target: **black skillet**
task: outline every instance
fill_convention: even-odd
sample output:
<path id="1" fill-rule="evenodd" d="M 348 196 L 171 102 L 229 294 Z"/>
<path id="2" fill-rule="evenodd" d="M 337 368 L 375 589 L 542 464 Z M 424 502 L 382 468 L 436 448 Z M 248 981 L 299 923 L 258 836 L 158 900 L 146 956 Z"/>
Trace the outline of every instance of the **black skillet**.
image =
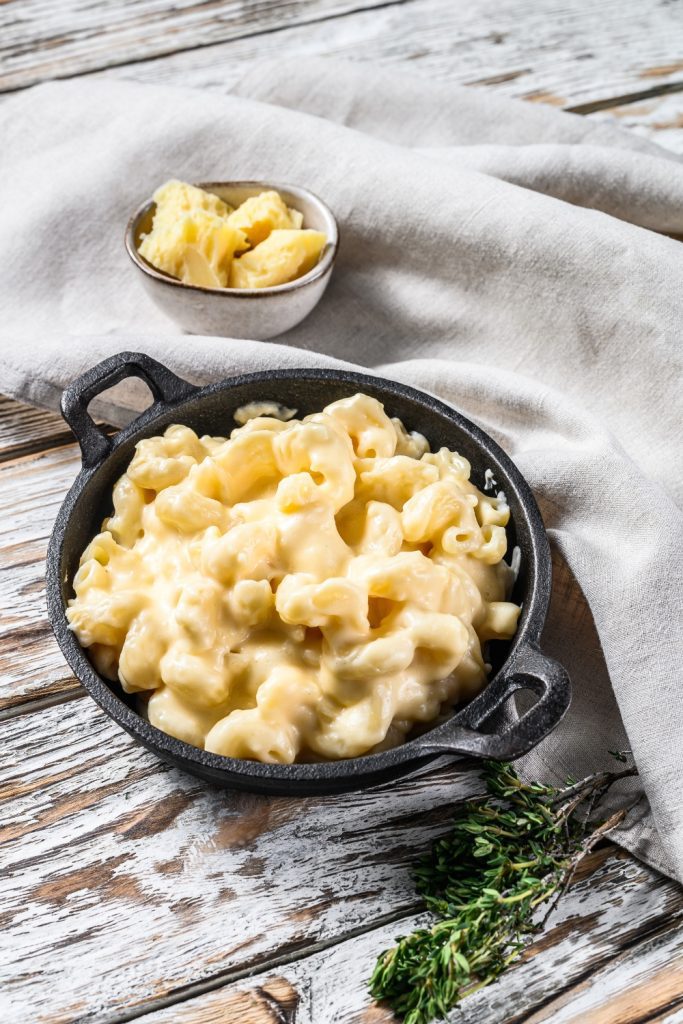
<path id="1" fill-rule="evenodd" d="M 101 708 L 143 745 L 175 765 L 223 786 L 266 793 L 313 794 L 353 789 L 404 776 L 433 756 L 450 754 L 458 758 L 515 759 L 530 750 L 558 724 L 570 704 L 570 683 L 565 669 L 540 651 L 538 643 L 548 607 L 551 584 L 550 550 L 540 513 L 527 483 L 502 449 L 482 430 L 434 397 L 393 381 L 358 373 L 327 369 L 272 370 L 238 376 L 198 389 L 146 355 L 122 352 L 91 368 L 65 390 L 61 412 L 81 444 L 82 468 L 60 509 L 49 545 L 47 560 L 47 595 L 49 615 L 57 640 L 72 670 Z M 390 416 L 398 416 L 408 428 L 426 435 L 434 451 L 443 445 L 464 455 L 472 465 L 472 481 L 483 490 L 486 468 L 491 470 L 499 489 L 504 489 L 510 507 L 509 550 L 518 545 L 522 560 L 512 599 L 523 606 L 518 631 L 510 643 L 491 644 L 492 679 L 480 695 L 436 727 L 389 751 L 341 761 L 286 765 L 261 763 L 219 756 L 187 744 L 156 729 L 136 712 L 134 702 L 121 688 L 98 674 L 66 623 L 65 608 L 82 551 L 111 510 L 111 487 L 128 466 L 138 440 L 162 433 L 169 424 L 179 422 L 190 426 L 199 434 L 227 435 L 234 426 L 232 417 L 236 408 L 253 401 L 272 400 L 297 409 L 300 416 L 319 411 L 328 403 L 361 390 L 381 401 Z M 88 404 L 101 392 L 130 375 L 144 379 L 154 395 L 155 403 L 112 438 L 101 431 L 89 416 Z M 533 691 L 537 702 L 511 725 L 499 711 L 517 690 Z"/>

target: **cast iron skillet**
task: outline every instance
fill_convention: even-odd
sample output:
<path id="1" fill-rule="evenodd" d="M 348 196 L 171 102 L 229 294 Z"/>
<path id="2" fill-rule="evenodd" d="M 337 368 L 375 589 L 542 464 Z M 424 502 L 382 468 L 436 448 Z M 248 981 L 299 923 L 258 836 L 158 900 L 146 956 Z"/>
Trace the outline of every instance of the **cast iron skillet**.
<path id="1" fill-rule="evenodd" d="M 527 752 L 558 724 L 570 703 L 570 683 L 564 668 L 541 652 L 538 643 L 550 596 L 551 570 L 549 548 L 541 517 L 529 487 L 507 455 L 483 431 L 437 399 L 399 383 L 359 373 L 326 369 L 273 370 L 238 376 L 203 388 L 194 387 L 145 354 L 121 352 L 87 371 L 64 392 L 61 411 L 80 443 L 83 465 L 58 514 L 47 556 L 47 594 L 49 614 L 56 637 L 70 667 L 102 709 L 141 743 L 175 765 L 223 786 L 267 793 L 312 794 L 352 789 L 407 775 L 428 758 L 444 754 L 475 758 L 514 759 Z M 134 702 L 116 685 L 99 676 L 67 625 L 65 610 L 80 555 L 111 509 L 111 488 L 131 460 L 136 442 L 180 421 L 198 432 L 226 436 L 234 426 L 232 415 L 237 408 L 251 401 L 275 400 L 305 415 L 360 390 L 381 400 L 390 416 L 399 416 L 408 428 L 426 435 L 433 450 L 446 445 L 471 461 L 473 482 L 483 490 L 485 469 L 490 468 L 499 488 L 504 489 L 510 506 L 509 548 L 519 545 L 522 564 L 512 597 L 523 606 L 517 634 L 509 644 L 492 644 L 493 676 L 483 692 L 446 721 L 390 751 L 336 762 L 283 765 L 266 764 L 214 755 L 164 734 L 136 713 Z M 154 395 L 155 403 L 111 439 L 91 420 L 87 405 L 103 390 L 132 375 L 144 379 Z M 500 725 L 500 710 L 515 690 L 532 690 L 537 702 L 511 725 Z"/>

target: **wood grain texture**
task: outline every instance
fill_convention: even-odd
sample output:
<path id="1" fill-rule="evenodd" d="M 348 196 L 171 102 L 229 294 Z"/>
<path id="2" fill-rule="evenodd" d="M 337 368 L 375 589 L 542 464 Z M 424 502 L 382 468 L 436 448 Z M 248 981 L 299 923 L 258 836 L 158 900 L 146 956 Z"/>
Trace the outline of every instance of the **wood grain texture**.
<path id="1" fill-rule="evenodd" d="M 0 835 L 10 888 L 3 901 L 9 951 L 40 965 L 38 977 L 15 968 L 10 984 L 18 1020 L 25 1019 L 28 1005 L 49 1006 L 44 1020 L 117 1020 L 125 1013 L 138 1014 L 161 998 L 183 999 L 183 989 L 208 984 L 336 940 L 356 929 L 370 928 L 386 914 L 406 913 L 415 902 L 406 872 L 409 860 L 443 826 L 455 799 L 470 782 L 452 786 L 448 770 L 364 797 L 353 796 L 327 801 L 273 801 L 220 793 L 160 765 L 116 729 L 87 699 L 29 714 L 5 725 L 7 762 L 0 795 L 6 802 Z M 42 590 L 44 548 L 56 509 L 79 466 L 78 446 L 71 444 L 5 462 L 0 468 L 0 524 L 3 557 L 14 571 L 6 575 L 0 654 L 6 708 L 42 695 L 72 696 L 79 686 L 68 673 L 45 620 Z M 348 1004 L 336 1005 L 331 994 L 341 990 L 348 957 L 362 957 L 354 972 L 353 1013 L 367 1020 L 389 1020 L 370 1009 L 364 979 L 376 953 L 400 926 L 391 925 L 369 938 L 348 940 L 337 959 L 327 950 L 252 989 L 230 988 L 231 1018 L 221 1002 L 215 1020 L 286 1020 L 296 1008 L 297 1021 L 347 1020 Z M 566 943 L 582 946 L 570 981 L 609 959 L 631 933 L 635 919 L 641 928 L 678 908 L 675 887 L 635 865 L 636 876 L 623 876 L 630 859 L 616 857 L 618 872 L 609 876 L 610 900 L 618 902 L 617 888 L 624 883 L 635 893 L 648 878 L 645 910 L 634 894 L 619 916 L 619 928 L 604 947 L 590 911 L 578 921 L 563 908 Z M 548 965 L 542 960 L 534 981 L 525 976 L 514 1002 L 532 1009 L 547 996 Z M 113 967 L 95 992 L 89 990 L 102 953 L 104 934 Z M 33 418 L 9 409 L 25 426 L 25 442 L 38 444 L 43 414 Z M 472 1024 L 487 1020 L 493 989 L 479 1007 L 470 1007 Z M 587 882 L 582 901 L 603 907 L 606 896 Z M 189 1020 L 212 1021 L 204 1003 Z M 172 1012 L 182 1014 L 195 1012 L 194 1003 L 180 1003 Z M 506 980 L 499 999 L 511 998 Z M 73 974 L 74 954 L 84 973 Z M 130 919 L 136 919 L 135 940 L 131 941 Z"/>
<path id="2" fill-rule="evenodd" d="M 677 84 L 683 87 L 683 59 L 679 42 L 683 34 L 683 6 L 660 0 L 651 0 L 645 8 L 635 0 L 608 0 L 596 6 L 581 0 L 483 0 L 467 6 L 450 0 L 409 0 L 370 10 L 360 10 L 329 21 L 284 27 L 280 30 L 191 49 L 178 37 L 176 54 L 108 70 L 105 75 L 145 81 L 227 91 L 256 61 L 267 58 L 325 56 L 377 63 L 457 83 L 485 85 L 506 94 L 563 107 L 584 105 Z M 362 1 L 355 6 L 362 8 L 373 6 Z"/>
<path id="3" fill-rule="evenodd" d="M 644 1024 L 683 1024 L 683 1006 L 679 1006 L 664 1011 L 660 1014 L 656 1012 L 654 1016 L 649 1016 Z"/>
<path id="4" fill-rule="evenodd" d="M 89 699 L 83 698 L 6 722 L 0 759 L 1 843 L 3 863 L 0 990 L 13 1008 L 2 1023 L 29 1021 L 31 1007 L 41 1007 L 41 1022 L 114 1020 L 126 1008 L 140 1012 L 154 1000 L 217 976 L 257 968 L 274 957 L 322 942 L 333 942 L 387 914 L 408 913 L 417 906 L 407 868 L 415 853 L 442 831 L 456 801 L 481 786 L 477 778 L 445 768 L 392 786 L 331 799 L 270 799 L 246 794 L 226 793 L 162 765 L 113 724 Z M 659 913 L 668 897 L 655 896 L 651 912 Z"/>
<path id="5" fill-rule="evenodd" d="M 600 120 L 634 132 L 678 153 L 683 153 L 683 92 L 678 92 L 611 107 L 589 115 L 591 120 Z"/>
<path id="6" fill-rule="evenodd" d="M 136 1014 L 159 999 L 182 997 L 183 989 L 239 973 L 322 942 L 332 943 L 355 928 L 371 927 L 384 913 L 402 913 L 412 905 L 405 864 L 443 823 L 454 795 L 447 774 L 380 794 L 381 808 L 356 796 L 317 804 L 302 871 L 282 851 L 296 849 L 302 832 L 301 807 L 313 801 L 291 803 L 220 795 L 165 769 L 129 741 L 85 699 L 66 706 L 27 715 L 6 727 L 9 772 L 1 795 L 13 802 L 4 813 L 6 849 L 14 864 L 13 844 L 17 843 L 17 887 L 2 906 L 19 915 L 6 937 L 11 948 L 42 967 L 35 980 L 17 969 L 19 1021 L 32 1001 L 48 1005 L 59 995 L 68 1001 L 45 1020 L 116 1020 L 124 1012 Z M 0 472 L 7 528 L 1 548 L 14 567 L 4 623 L 10 634 L 0 648 L 6 669 L 30 697 L 57 683 L 64 663 L 44 621 L 40 588 L 44 545 L 56 507 L 79 466 L 74 444 L 5 463 Z M 116 970 L 105 978 L 94 1009 L 87 999 L 87 979 L 76 1002 L 68 1002 L 75 978 L 66 961 L 75 951 L 88 979 L 97 972 L 105 934 Z M 597 931 L 584 936 L 585 957 L 573 980 L 613 956 L 615 944 L 600 950 Z M 234 876 L 254 879 L 267 874 L 268 886 L 251 881 L 238 891 L 237 905 L 221 888 L 206 900 L 204 890 Z M 525 980 L 522 993 L 530 1009 L 547 997 L 548 967 L 541 968 L 535 986 Z M 620 926 L 628 941 L 644 926 L 642 909 L 635 898 L 625 910 Z M 249 993 L 249 1013 L 273 1013 L 273 996 Z M 157 954 L 173 959 L 179 943 L 182 962 L 172 961 L 180 976 L 154 970 Z M 312 1006 L 319 1012 L 343 979 L 328 981 Z M 245 842 L 250 856 L 236 862 L 224 851 Z M 227 913 L 240 934 L 207 926 L 214 919 L 223 923 Z M 130 919 L 135 918 L 141 948 L 130 949 Z M 20 627 L 33 617 L 45 634 L 25 634 Z M 360 1014 L 366 1016 L 367 998 L 358 967 Z M 572 920 L 567 937 L 572 945 L 581 940 L 581 928 Z M 605 901 L 591 889 L 583 895 L 591 908 Z M 327 864 L 325 842 L 342 843 Z M 68 991 L 60 993 L 51 968 L 53 962 Z M 218 853 L 219 866 L 206 860 L 205 848 Z M 473 1022 L 487 1021 L 488 1001 Z M 298 984 L 308 991 L 309 977 L 303 969 Z M 291 820 L 281 845 L 275 834 Z M 391 835 L 387 846 L 381 831 L 388 827 Z M 345 1020 L 346 1003 L 334 1019 Z M 228 806 L 227 842 L 223 810 Z M 288 882 L 277 871 L 284 863 Z M 655 925 L 667 913 L 655 913 Z M 143 989 L 149 973 L 151 989 Z M 380 941 L 371 946 L 371 960 Z"/>
<path id="7" fill-rule="evenodd" d="M 588 978 L 530 1016 L 524 1024 L 629 1024 L 639 1024 L 653 1016 L 659 1017 L 683 1002 L 683 930 L 679 915 L 670 920 L 662 930 L 620 954 Z"/>
<path id="8" fill-rule="evenodd" d="M 21 404 L 0 395 L 0 462 L 69 442 L 73 440 L 73 436 L 61 417 L 55 413 Z"/>
<path id="9" fill-rule="evenodd" d="M 263 968 L 283 955 L 300 955 L 318 943 L 335 943 L 387 914 L 409 913 L 415 902 L 408 874 L 409 861 L 443 828 L 455 802 L 476 786 L 471 776 L 458 777 L 447 767 L 391 787 L 324 800 L 271 799 L 221 792 L 162 765 L 121 732 L 86 698 L 7 722 L 0 772 L 3 805 L 0 841 L 3 850 L 2 957 L 8 973 L 0 989 L 11 999 L 7 1022 L 28 1020 L 30 1007 L 41 1006 L 41 1022 L 116 1021 L 122 1012 L 141 1013 L 160 999 L 187 995 L 187 986 L 204 985 Z M 548 996 L 548 979 L 552 977 L 554 995 L 634 942 L 683 915 L 683 892 L 660 876 L 611 849 L 592 856 L 593 877 L 582 877 L 524 962 L 495 987 L 468 1000 L 463 1024 L 516 1022 Z M 299 994 L 297 1024 L 345 1021 L 369 1008 L 364 980 L 379 949 L 417 921 L 411 918 L 318 953 L 315 962 L 276 970 Z M 344 997 L 340 1006 L 331 999 L 336 990 Z"/>
<path id="10" fill-rule="evenodd" d="M 358 6 L 351 0 L 187 0 L 116 0 L 65 0 L 57 4 L 50 0 L 4 0 L 0 7 L 0 89 L 12 89 L 26 86 L 42 80 L 79 74 L 89 70 L 116 65 L 253 34 L 281 31 L 289 25 L 323 20 L 352 11 Z M 363 0 L 363 8 L 381 6 L 386 0 Z"/>
<path id="11" fill-rule="evenodd" d="M 419 778 L 366 794 L 298 801 L 222 793 L 158 763 L 108 721 L 70 676 L 45 619 L 43 558 L 55 513 L 79 466 L 78 452 L 58 417 L 1 400 L 0 410 L 0 580 L 0 710 L 23 713 L 5 722 L 0 781 L 0 850 L 3 896 L 0 904 L 1 1024 L 92 1022 L 112 1024 L 146 1013 L 144 1024 L 388 1024 L 394 1018 L 368 1000 L 366 980 L 379 950 L 419 921 L 407 864 L 444 826 L 454 804 L 477 783 L 442 767 Z M 449 0 L 240 0 L 63 0 L 4 0 L 0 5 L 0 88 L 18 88 L 49 77 L 94 74 L 225 90 L 259 57 L 327 55 L 366 60 L 561 106 L 601 109 L 590 117 L 621 123 L 683 152 L 683 93 L 650 94 L 683 87 L 683 6 L 661 0 L 590 5 L 583 0 L 485 0 L 466 8 Z M 597 851 L 547 929 L 516 966 L 493 987 L 469 999 L 450 1020 L 479 1024 L 683 1024 L 681 966 L 682 890 L 612 847 Z M 40 702 L 77 698 L 49 709 Z M 637 102 L 617 103 L 621 96 L 640 96 Z"/>
<path id="12" fill-rule="evenodd" d="M 70 695 L 81 687 L 71 674 L 58 648 L 47 619 L 45 600 L 45 558 L 49 536 L 59 507 L 80 466 L 79 448 L 74 442 L 48 450 L 0 463 L 0 628 L 0 711 L 18 707 L 31 699 Z M 24 430 L 17 444 L 31 447 L 35 442 L 33 428 L 41 419 L 41 414 L 33 420 L 29 417 L 22 419 Z"/>
<path id="13" fill-rule="evenodd" d="M 634 937 L 634 921 L 638 920 L 643 936 L 656 929 L 658 955 L 640 971 L 640 980 L 678 948 L 683 899 L 677 888 L 608 846 L 592 856 L 582 877 L 572 888 L 544 932 L 511 969 L 491 987 L 467 998 L 448 1018 L 456 1024 L 530 1024 L 529 1015 L 538 1005 L 563 992 L 575 993 L 586 975 L 602 978 L 602 972 L 593 973 L 597 965 L 604 964 L 605 980 L 615 962 L 631 963 L 629 949 Z M 253 1024 L 290 1021 L 299 1024 L 391 1024 L 395 1019 L 386 1008 L 374 1005 L 367 995 L 367 981 L 378 953 L 392 943 L 396 936 L 429 920 L 425 915 L 418 915 L 362 934 L 296 962 L 276 968 L 248 981 L 241 981 L 149 1014 L 144 1024 L 237 1024 L 240 1020 Z M 642 1017 L 605 1017 L 615 990 L 602 980 L 603 1003 L 598 996 L 585 1008 L 588 1015 L 593 1005 L 600 1007 L 604 1017 L 582 1016 L 580 1024 L 636 1024 Z M 554 1015 L 543 1010 L 539 1021 L 556 1023 Z M 667 983 L 667 991 L 683 992 L 677 981 Z M 651 1002 L 651 1007 L 662 1006 L 661 997 Z M 647 1004 L 640 1002 L 640 1009 L 647 1011 Z M 663 898 L 659 911 L 654 907 Z"/>

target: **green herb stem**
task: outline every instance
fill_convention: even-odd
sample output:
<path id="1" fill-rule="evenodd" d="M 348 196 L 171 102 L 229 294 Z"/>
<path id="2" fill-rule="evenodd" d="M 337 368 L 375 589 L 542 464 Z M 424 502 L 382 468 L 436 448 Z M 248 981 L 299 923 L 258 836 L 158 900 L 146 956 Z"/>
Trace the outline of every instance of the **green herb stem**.
<path id="1" fill-rule="evenodd" d="M 396 945 L 380 955 L 369 983 L 373 997 L 387 1001 L 406 1024 L 425 1024 L 436 1017 L 440 1019 L 464 997 L 492 983 L 520 953 L 531 936 L 545 921 L 570 883 L 581 861 L 600 839 L 624 817 L 624 810 L 592 829 L 588 824 L 593 805 L 614 781 L 637 773 L 633 767 L 612 773 L 600 772 L 560 789 L 520 779 L 511 765 L 486 762 L 482 771 L 488 794 L 466 801 L 456 813 L 450 833 L 434 841 L 430 854 L 415 865 L 414 878 L 427 908 L 437 916 L 435 923 L 396 940 Z M 548 912 L 540 923 L 535 910 L 548 903 Z"/>

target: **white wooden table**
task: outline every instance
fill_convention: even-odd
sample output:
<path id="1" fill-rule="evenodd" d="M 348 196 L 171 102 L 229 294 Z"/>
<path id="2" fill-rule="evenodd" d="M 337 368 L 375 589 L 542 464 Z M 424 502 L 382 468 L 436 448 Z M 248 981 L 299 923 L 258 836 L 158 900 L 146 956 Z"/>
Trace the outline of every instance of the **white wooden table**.
<path id="1" fill-rule="evenodd" d="M 77 447 L 59 418 L 0 398 L 0 716 L 3 720 L 0 787 L 1 945 L 0 1023 L 142 1021 L 146 1024 L 267 1024 L 381 1024 L 392 1016 L 369 1000 L 365 983 L 378 952 L 420 919 L 408 872 L 413 857 L 444 829 L 454 805 L 477 786 L 476 779 L 439 765 L 415 779 L 358 795 L 300 801 L 224 793 L 160 764 L 109 722 L 69 674 L 48 628 L 44 604 L 44 554 L 54 515 L 79 466 Z M 418 73 L 480 86 L 613 121 L 683 152 L 683 3 L 679 0 L 483 0 L 468 5 L 449 0 L 4 0 L 0 5 L 0 90 L 7 92 L 53 77 L 114 76 L 224 90 L 259 56 L 329 54 L 407 67 Z M 607 843 L 592 854 L 543 935 L 498 983 L 468 999 L 451 1018 L 467 1024 L 673 1024 L 683 1022 L 683 894 L 679 888 Z"/>

